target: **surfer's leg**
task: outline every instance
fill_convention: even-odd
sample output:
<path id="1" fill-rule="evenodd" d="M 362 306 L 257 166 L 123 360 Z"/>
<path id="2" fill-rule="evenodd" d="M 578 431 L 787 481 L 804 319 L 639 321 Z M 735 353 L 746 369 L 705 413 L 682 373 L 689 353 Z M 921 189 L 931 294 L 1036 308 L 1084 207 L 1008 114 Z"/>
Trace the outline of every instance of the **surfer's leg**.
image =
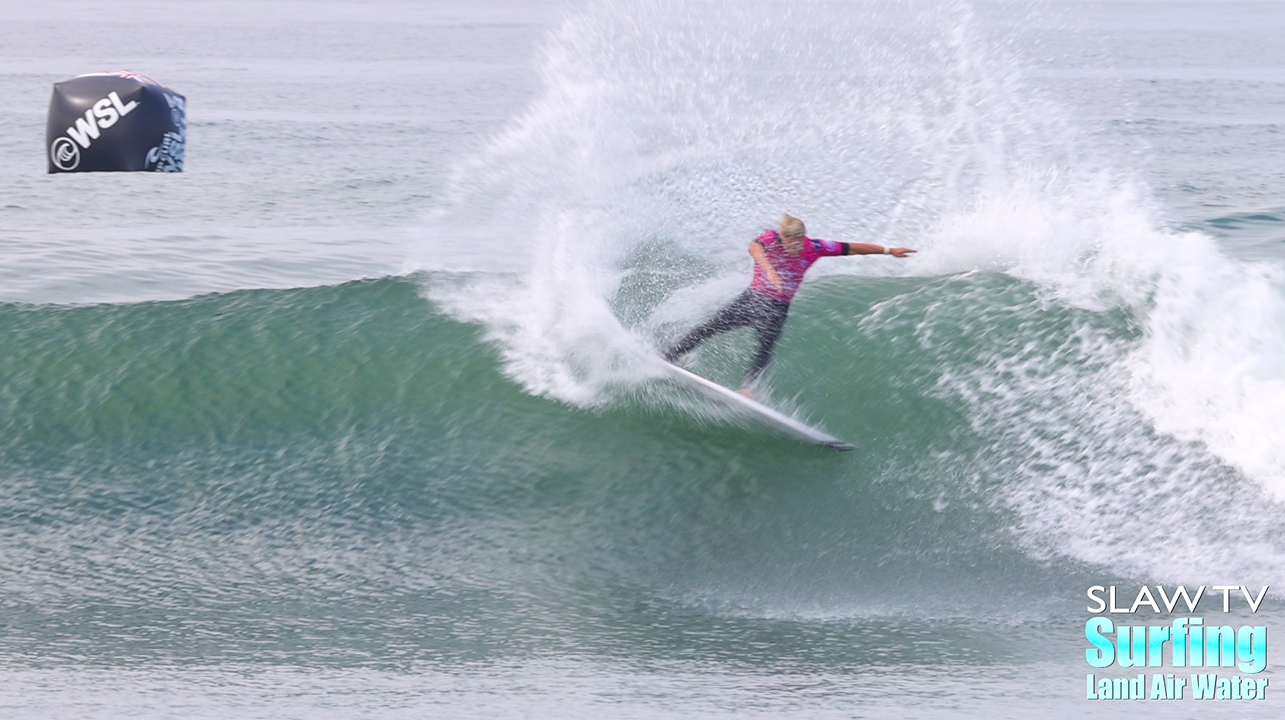
<path id="1" fill-rule="evenodd" d="M 759 338 L 759 348 L 751 363 L 743 385 L 743 390 L 751 389 L 756 385 L 771 359 L 773 347 L 784 326 L 790 304 L 765 297 L 764 302 L 753 324 Z"/>
<path id="2" fill-rule="evenodd" d="M 715 314 L 713 318 L 689 332 L 686 336 L 664 353 L 665 359 L 670 362 L 692 350 L 706 339 L 742 326 L 753 325 L 756 321 L 755 314 L 757 309 L 754 305 L 754 293 L 747 291 Z"/>

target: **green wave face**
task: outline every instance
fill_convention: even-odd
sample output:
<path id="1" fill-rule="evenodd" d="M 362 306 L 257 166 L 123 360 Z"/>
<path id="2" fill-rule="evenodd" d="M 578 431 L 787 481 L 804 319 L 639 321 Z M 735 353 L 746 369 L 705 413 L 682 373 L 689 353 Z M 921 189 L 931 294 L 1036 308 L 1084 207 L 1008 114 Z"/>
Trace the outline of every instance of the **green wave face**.
<path id="1" fill-rule="evenodd" d="M 1118 539 L 1091 515 L 1048 501 L 1081 475 L 1097 473 L 1083 492 L 1110 505 L 1112 472 L 1138 467 L 1138 477 L 1116 477 L 1129 492 L 1188 471 L 1194 483 L 1237 478 L 1192 447 L 1151 433 L 1103 381 L 1140 338 L 1127 313 L 1076 310 L 1048 302 L 1032 285 L 1001 275 L 972 274 L 938 279 L 821 279 L 797 302 L 771 373 L 770 393 L 860 447 L 856 453 L 834 454 L 698 412 L 675 390 L 648 380 L 588 409 L 529 395 L 503 374 L 496 349 L 475 327 L 444 318 L 421 295 L 434 277 L 378 280 L 303 290 L 242 292 L 176 302 L 80 307 L 5 306 L 3 496 L 5 581 L 19 619 L 7 634 L 15 647 L 33 652 L 114 653 L 137 647 L 164 647 L 174 632 L 206 634 L 184 653 L 261 657 L 309 646 L 314 622 L 330 627 L 344 653 L 396 641 L 408 657 L 486 657 L 536 649 L 564 632 L 603 652 L 633 641 L 622 635 L 665 615 L 670 628 L 653 638 L 660 653 L 698 618 L 722 617 L 734 625 L 760 618 L 950 618 L 1001 599 L 1079 596 L 1086 559 L 1055 547 L 1070 522 L 1107 556 Z M 697 362 L 713 371 L 744 356 L 748 335 L 721 337 Z M 76 630 L 105 612 L 130 627 L 118 637 Z M 1199 505 L 1162 491 L 1153 498 L 1168 510 L 1195 518 Z M 1135 423 L 1128 451 L 1117 454 L 1108 438 Z"/>

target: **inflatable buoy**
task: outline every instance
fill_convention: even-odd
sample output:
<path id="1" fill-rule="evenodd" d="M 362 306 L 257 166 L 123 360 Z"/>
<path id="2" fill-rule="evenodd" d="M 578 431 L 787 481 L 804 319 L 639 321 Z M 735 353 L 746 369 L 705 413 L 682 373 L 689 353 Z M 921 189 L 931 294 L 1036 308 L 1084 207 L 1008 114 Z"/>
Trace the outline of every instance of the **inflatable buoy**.
<path id="1" fill-rule="evenodd" d="M 46 134 L 49 173 L 110 171 L 182 172 L 185 144 L 185 97 L 151 79 L 129 72 L 108 72 L 82 75 L 55 84 L 49 110 Z"/>

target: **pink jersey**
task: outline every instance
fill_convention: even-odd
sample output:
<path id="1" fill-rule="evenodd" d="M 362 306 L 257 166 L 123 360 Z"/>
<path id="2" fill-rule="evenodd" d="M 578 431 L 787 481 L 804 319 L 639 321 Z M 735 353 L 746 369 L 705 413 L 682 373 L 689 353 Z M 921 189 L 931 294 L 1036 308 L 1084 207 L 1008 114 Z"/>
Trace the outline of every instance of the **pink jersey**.
<path id="1" fill-rule="evenodd" d="M 845 247 L 843 243 L 804 237 L 802 249 L 798 255 L 791 254 L 784 247 L 778 234 L 772 230 L 766 230 L 755 239 L 763 246 L 769 263 L 781 279 L 782 286 L 778 288 L 772 285 L 761 267 L 756 262 L 750 288 L 777 300 L 788 303 L 797 291 L 808 268 L 818 259 L 825 256 L 844 255 Z"/>

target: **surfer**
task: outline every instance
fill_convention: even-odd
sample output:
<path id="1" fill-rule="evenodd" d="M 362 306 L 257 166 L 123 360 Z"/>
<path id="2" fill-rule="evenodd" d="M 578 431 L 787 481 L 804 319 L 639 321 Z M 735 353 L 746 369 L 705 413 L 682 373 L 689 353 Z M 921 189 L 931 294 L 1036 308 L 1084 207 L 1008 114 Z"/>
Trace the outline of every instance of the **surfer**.
<path id="1" fill-rule="evenodd" d="M 752 327 L 757 333 L 759 345 L 739 393 L 749 397 L 770 360 L 773 346 L 783 328 L 792 298 L 799 288 L 806 270 L 818 259 L 825 256 L 887 254 L 901 259 L 917 251 L 902 247 L 887 247 L 865 243 L 847 243 L 808 238 L 803 221 L 786 213 L 776 230 L 766 230 L 749 244 L 748 250 L 755 264 L 750 287 L 706 322 L 698 326 L 663 354 L 666 361 L 672 362 L 710 337 L 740 327 Z"/>

